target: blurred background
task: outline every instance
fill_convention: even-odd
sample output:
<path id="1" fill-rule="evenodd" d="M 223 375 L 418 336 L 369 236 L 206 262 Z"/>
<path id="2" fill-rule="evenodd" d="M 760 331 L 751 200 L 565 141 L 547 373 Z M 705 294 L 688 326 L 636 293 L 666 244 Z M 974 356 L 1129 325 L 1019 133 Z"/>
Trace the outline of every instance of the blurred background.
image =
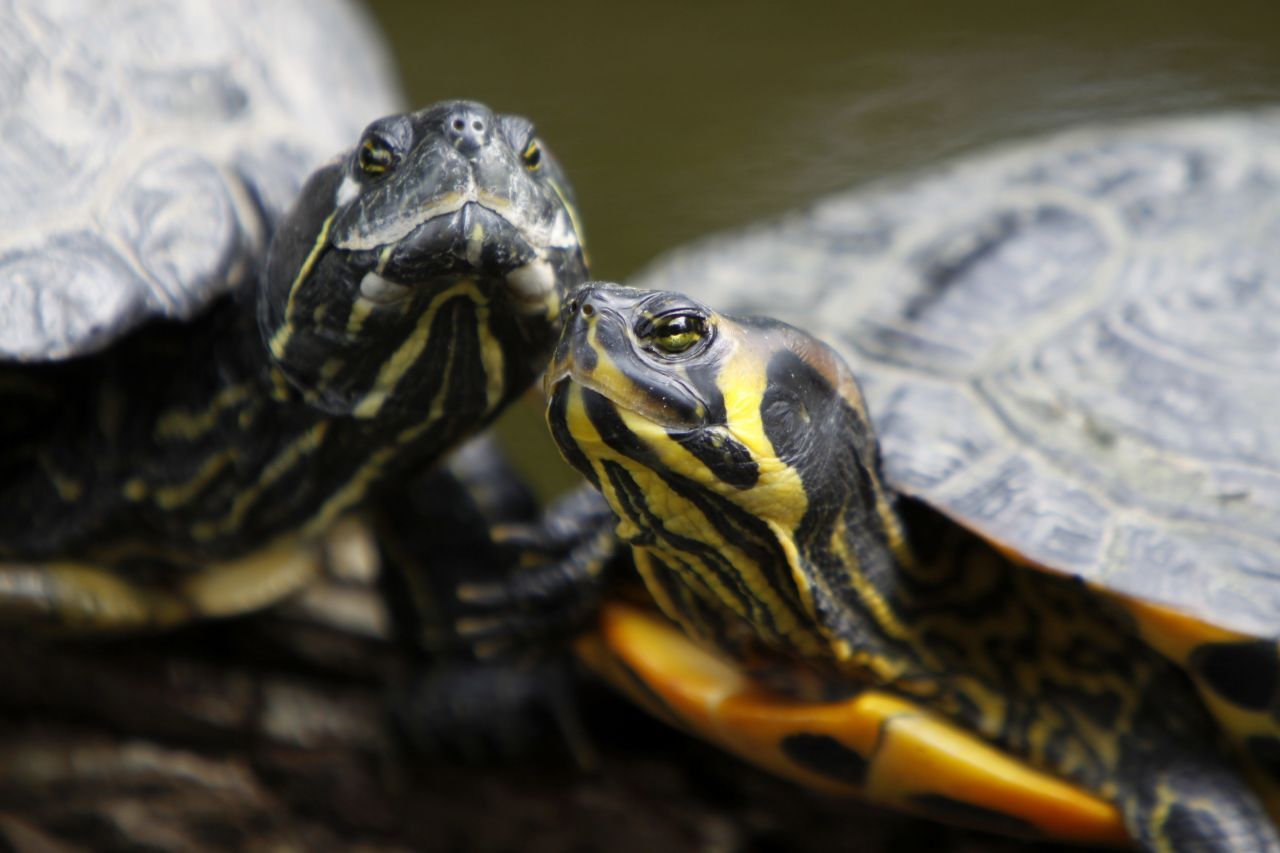
<path id="1" fill-rule="evenodd" d="M 871 180 L 908 172 L 993 143 L 1086 123 L 1117 122 L 1141 116 L 1246 108 L 1280 101 L 1280 4 L 1271 0 L 1123 0 L 1119 2 L 1048 2 L 920 0 L 901 3 L 726 2 L 572 3 L 428 3 L 411 0 L 370 0 L 371 9 L 390 38 L 411 104 L 467 96 L 531 117 L 574 181 L 597 278 L 622 280 L 663 250 L 707 233 L 747 223 Z M 505 440 L 546 495 L 574 481 L 545 436 L 538 403 L 532 399 L 500 424 Z"/>
<path id="2" fill-rule="evenodd" d="M 597 276 L 621 279 L 662 250 L 707 232 L 755 220 L 877 177 L 907 171 L 991 143 L 1062 127 L 1155 114 L 1217 110 L 1276 102 L 1280 94 L 1280 4 L 1272 0 L 1075 2 L 910 2 L 902 3 L 652 2 L 641 4 L 428 3 L 405 0 L 371 0 L 370 5 L 390 39 L 412 104 L 465 95 L 531 117 L 568 170 L 579 197 Z"/>

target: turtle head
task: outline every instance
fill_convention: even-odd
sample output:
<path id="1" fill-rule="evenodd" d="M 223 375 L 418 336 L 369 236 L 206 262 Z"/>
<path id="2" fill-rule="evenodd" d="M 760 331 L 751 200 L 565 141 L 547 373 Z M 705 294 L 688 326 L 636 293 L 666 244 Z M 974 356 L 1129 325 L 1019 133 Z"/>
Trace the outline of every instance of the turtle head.
<path id="1" fill-rule="evenodd" d="M 749 621 L 767 641 L 787 650 L 819 648 L 821 641 L 812 634 L 815 573 L 811 557 L 816 546 L 827 547 L 852 508 L 870 518 L 887 507 L 876 473 L 876 447 L 857 384 L 841 358 L 826 345 L 798 329 L 774 320 L 725 316 L 681 294 L 589 284 L 568 298 L 563 332 L 547 377 L 549 427 L 564 457 L 602 490 L 620 520 L 619 533 L 633 544 L 649 586 L 663 607 L 698 635 L 709 633 L 679 601 L 709 601 Z"/>
<path id="2" fill-rule="evenodd" d="M 459 410 L 483 406 L 485 416 L 526 387 L 538 373 L 556 337 L 563 295 L 586 278 L 586 260 L 571 191 L 558 165 L 525 118 L 496 114 L 476 102 L 452 101 L 373 121 L 353 150 L 315 172 L 277 231 L 270 250 L 257 305 L 259 329 L 275 364 L 311 403 L 331 413 L 373 418 L 392 409 L 410 417 L 426 414 L 422 408 Z"/>
<path id="3" fill-rule="evenodd" d="M 736 502 L 755 515 L 793 527 L 808 502 L 795 469 L 826 454 L 842 452 L 829 426 L 849 408 L 863 405 L 857 385 L 841 358 L 825 344 L 789 325 L 771 319 L 728 317 L 680 293 L 638 290 L 605 283 L 589 283 L 566 300 L 564 328 L 545 380 L 553 432 L 564 454 L 581 469 L 584 455 L 593 465 L 582 473 L 597 480 L 602 460 L 669 471 Z"/>

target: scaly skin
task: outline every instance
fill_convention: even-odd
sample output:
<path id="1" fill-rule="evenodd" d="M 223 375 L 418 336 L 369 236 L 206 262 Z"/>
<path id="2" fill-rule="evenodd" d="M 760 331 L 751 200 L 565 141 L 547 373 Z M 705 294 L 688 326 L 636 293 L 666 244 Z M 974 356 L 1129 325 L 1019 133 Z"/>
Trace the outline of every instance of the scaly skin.
<path id="1" fill-rule="evenodd" d="M 746 661 L 758 648 L 806 663 L 831 679 L 872 684 L 917 702 L 1007 751 L 1119 804 L 1132 837 L 1149 850 L 1280 850 L 1276 829 L 1222 748 L 1219 730 L 1185 674 L 1143 643 L 1125 610 L 1071 579 L 1027 569 L 925 508 L 895 499 L 880 481 L 876 442 L 855 381 L 835 352 L 781 322 L 721 316 L 682 296 L 592 284 L 577 294 L 548 379 L 549 423 L 564 456 L 602 490 L 620 520 L 618 534 L 632 546 L 640 572 L 661 609 L 693 636 Z"/>

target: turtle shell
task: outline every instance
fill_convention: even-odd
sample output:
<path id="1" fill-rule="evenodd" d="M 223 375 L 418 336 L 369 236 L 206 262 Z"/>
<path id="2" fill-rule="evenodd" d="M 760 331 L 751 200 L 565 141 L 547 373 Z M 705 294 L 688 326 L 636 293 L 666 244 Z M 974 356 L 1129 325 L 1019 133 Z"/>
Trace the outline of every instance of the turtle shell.
<path id="1" fill-rule="evenodd" d="M 186 319 L 255 270 L 275 219 L 317 164 L 354 140 L 368 120 L 396 109 L 400 94 L 382 42 L 364 15 L 341 0 L 153 1 L 60 4 L 20 0 L 0 12 L 0 128 L 0 360 L 45 361 L 91 353 L 150 318 Z"/>
<path id="2" fill-rule="evenodd" d="M 860 378 L 881 437 L 885 475 L 894 487 L 930 504 L 1030 563 L 1076 576 L 1132 599 L 1165 605 L 1236 633 L 1271 637 L 1280 625 L 1280 111 L 1264 111 L 1076 131 L 996 150 L 904 182 L 890 182 L 834 197 L 778 221 L 675 251 L 629 282 L 637 287 L 685 291 L 720 309 L 780 317 L 837 345 Z"/>

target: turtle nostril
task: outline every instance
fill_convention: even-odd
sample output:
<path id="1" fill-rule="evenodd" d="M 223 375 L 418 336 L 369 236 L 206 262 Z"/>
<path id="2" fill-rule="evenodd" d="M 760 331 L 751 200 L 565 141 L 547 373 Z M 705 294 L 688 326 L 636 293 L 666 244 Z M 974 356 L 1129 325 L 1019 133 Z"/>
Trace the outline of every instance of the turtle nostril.
<path id="1" fill-rule="evenodd" d="M 465 156 L 473 157 L 486 147 L 490 139 L 490 123 L 488 111 L 479 105 L 465 102 L 455 105 L 454 109 L 443 117 L 443 127 L 451 145 Z"/>

